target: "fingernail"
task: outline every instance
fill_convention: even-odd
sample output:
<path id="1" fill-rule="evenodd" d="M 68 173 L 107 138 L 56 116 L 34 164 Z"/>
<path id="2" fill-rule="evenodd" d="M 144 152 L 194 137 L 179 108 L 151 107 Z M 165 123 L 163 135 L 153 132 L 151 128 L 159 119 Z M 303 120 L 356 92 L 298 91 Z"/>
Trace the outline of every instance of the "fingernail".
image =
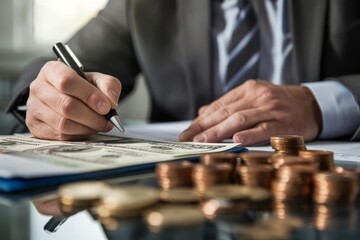
<path id="1" fill-rule="evenodd" d="M 206 136 L 203 134 L 199 135 L 197 135 L 194 139 L 195 142 L 206 142 Z"/>
<path id="2" fill-rule="evenodd" d="M 102 114 L 106 114 L 109 110 L 109 106 L 107 102 L 103 101 L 99 101 L 97 105 L 98 112 Z"/>

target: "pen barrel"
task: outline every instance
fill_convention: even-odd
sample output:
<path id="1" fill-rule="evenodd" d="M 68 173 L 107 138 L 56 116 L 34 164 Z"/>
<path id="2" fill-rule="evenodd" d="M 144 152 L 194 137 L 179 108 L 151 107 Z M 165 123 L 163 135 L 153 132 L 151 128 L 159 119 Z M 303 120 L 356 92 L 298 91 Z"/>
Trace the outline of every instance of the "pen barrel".
<path id="1" fill-rule="evenodd" d="M 62 43 L 57 43 L 53 46 L 53 50 L 57 57 L 68 66 L 74 70 L 77 74 L 89 82 L 85 74 L 78 64 L 74 59 L 75 56 L 72 56 L 66 48 Z"/>

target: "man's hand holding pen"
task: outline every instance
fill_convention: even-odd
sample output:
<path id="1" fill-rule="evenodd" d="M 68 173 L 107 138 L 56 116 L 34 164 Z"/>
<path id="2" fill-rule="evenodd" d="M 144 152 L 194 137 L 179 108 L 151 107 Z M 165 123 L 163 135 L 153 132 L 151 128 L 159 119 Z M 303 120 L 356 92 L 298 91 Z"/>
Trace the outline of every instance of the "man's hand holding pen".
<path id="1" fill-rule="evenodd" d="M 117 108 L 117 103 L 121 90 L 121 85 L 119 80 L 111 76 L 99 73 L 86 73 L 87 77 L 90 82 L 84 80 L 72 69 L 67 66 L 63 63 L 58 61 L 52 61 L 45 64 L 37 77 L 30 86 L 29 97 L 27 103 L 27 108 L 26 123 L 31 133 L 35 136 L 40 138 L 56 140 L 72 140 L 84 138 L 97 132 L 105 132 L 110 131 L 113 127 L 112 123 L 103 117 L 111 110 Z"/>

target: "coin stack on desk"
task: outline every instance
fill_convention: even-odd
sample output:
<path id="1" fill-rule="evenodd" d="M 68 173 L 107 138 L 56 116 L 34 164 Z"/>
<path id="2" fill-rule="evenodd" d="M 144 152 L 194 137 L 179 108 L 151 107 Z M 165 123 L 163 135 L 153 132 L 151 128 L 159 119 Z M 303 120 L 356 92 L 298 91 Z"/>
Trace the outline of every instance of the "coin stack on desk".
<path id="1" fill-rule="evenodd" d="M 221 164 L 223 163 L 230 164 L 232 168 L 232 177 L 231 181 L 236 183 L 237 179 L 236 168 L 241 165 L 241 160 L 239 155 L 235 153 L 213 153 L 211 154 L 204 154 L 200 156 L 200 163 L 204 165 L 212 165 Z"/>
<path id="2" fill-rule="evenodd" d="M 316 159 L 308 158 L 310 159 L 305 159 L 298 156 L 280 155 L 274 154 L 271 158 L 271 162 L 272 164 L 275 169 L 278 169 L 283 166 L 287 166 L 306 165 L 313 165 L 316 169 L 320 168 L 318 166 L 318 163 L 314 160 Z"/>
<path id="3" fill-rule="evenodd" d="M 319 165 L 319 171 L 334 171 L 334 154 L 332 151 L 314 150 L 300 150 L 298 153 L 299 157 L 303 158 L 304 159 L 308 159 L 315 160 Z"/>
<path id="4" fill-rule="evenodd" d="M 273 152 L 261 151 L 247 151 L 249 152 L 239 153 L 240 160 L 241 158 L 241 163 L 244 163 L 242 164 L 248 166 L 255 165 L 263 165 L 261 164 L 267 165 L 271 164 L 271 158 L 274 154 Z"/>
<path id="5" fill-rule="evenodd" d="M 192 178 L 193 165 L 191 162 L 187 161 L 182 161 L 178 162 L 174 162 L 164 163 L 157 164 L 156 169 L 156 174 L 158 182 L 159 185 L 161 189 L 166 190 L 167 190 L 178 187 L 191 186 L 193 185 Z"/>
<path id="6" fill-rule="evenodd" d="M 200 194 L 202 193 L 208 188 L 215 185 L 222 184 L 231 183 L 233 179 L 233 169 L 231 165 L 226 163 L 222 163 L 220 164 L 205 165 L 199 164 L 194 166 L 192 176 L 193 181 L 196 189 Z"/>
<path id="7" fill-rule="evenodd" d="M 247 186 L 252 187 L 260 187 L 268 189 L 271 189 L 271 184 L 275 171 L 275 169 L 270 165 L 260 164 L 262 165 L 257 165 L 241 166 L 237 169 L 241 179 L 240 183 Z"/>
<path id="8" fill-rule="evenodd" d="M 317 170 L 315 166 L 295 165 L 297 166 L 283 166 L 278 169 L 276 174 L 276 178 L 272 184 L 272 192 L 276 200 L 284 201 L 285 200 L 289 201 L 298 200 L 303 200 L 310 199 L 312 193 L 313 187 L 313 176 Z"/>
<path id="9" fill-rule="evenodd" d="M 357 177 L 355 174 L 351 174 L 332 172 L 322 172 L 315 174 L 314 181 L 315 186 L 314 191 L 314 195 L 313 197 L 315 202 L 321 204 L 346 204 L 353 203 L 356 197 L 358 190 L 358 186 Z"/>
<path id="10" fill-rule="evenodd" d="M 302 136 L 294 135 L 281 135 L 277 136 L 272 136 L 270 139 L 270 144 L 277 154 L 288 155 L 297 155 L 298 151 L 302 150 L 306 150 L 306 148 L 304 140 Z"/>

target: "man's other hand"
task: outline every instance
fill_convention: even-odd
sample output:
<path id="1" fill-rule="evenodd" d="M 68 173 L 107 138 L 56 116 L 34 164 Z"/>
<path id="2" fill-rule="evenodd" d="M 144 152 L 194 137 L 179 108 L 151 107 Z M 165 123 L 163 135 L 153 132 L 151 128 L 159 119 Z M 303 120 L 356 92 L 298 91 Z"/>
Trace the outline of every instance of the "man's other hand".
<path id="1" fill-rule="evenodd" d="M 321 113 L 318 105 L 310 90 L 305 87 L 297 86 L 277 86 L 265 81 L 248 80 L 243 84 L 232 90 L 214 102 L 199 109 L 198 116 L 192 123 L 180 136 L 180 141 L 213 142 L 219 142 L 225 139 L 232 138 L 233 142 L 238 143 L 244 146 L 268 142 L 271 136 L 288 134 L 304 136 L 305 140 L 314 140 L 321 130 Z"/>

